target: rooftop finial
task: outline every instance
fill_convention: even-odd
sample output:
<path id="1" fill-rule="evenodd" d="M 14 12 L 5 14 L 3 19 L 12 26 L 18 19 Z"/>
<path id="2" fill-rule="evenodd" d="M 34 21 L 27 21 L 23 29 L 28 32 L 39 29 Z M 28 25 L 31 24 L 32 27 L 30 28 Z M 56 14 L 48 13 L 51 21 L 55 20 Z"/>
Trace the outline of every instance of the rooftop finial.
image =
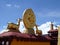
<path id="1" fill-rule="evenodd" d="M 50 26 L 50 30 L 53 30 L 53 22 L 51 22 Z"/>

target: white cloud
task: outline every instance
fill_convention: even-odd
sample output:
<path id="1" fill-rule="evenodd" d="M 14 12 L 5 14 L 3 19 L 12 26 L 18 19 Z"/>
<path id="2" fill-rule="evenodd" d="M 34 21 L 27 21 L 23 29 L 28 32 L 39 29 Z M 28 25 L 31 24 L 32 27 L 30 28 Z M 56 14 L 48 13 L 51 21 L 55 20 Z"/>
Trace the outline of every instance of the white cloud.
<path id="1" fill-rule="evenodd" d="M 13 4 L 15 5 L 11 4 L 6 4 L 7 8 L 8 7 L 20 8 L 20 5 Z"/>
<path id="2" fill-rule="evenodd" d="M 8 26 L 3 26 L 3 28 L 0 32 L 0 34 L 6 32 L 10 30 L 6 29 L 7 27 Z"/>
<path id="3" fill-rule="evenodd" d="M 11 7 L 13 5 L 9 4 L 6 4 L 7 7 Z"/>
<path id="4" fill-rule="evenodd" d="M 13 5 L 15 6 L 13 7 L 20 8 L 20 5 Z"/>
<path id="5" fill-rule="evenodd" d="M 6 32 L 10 30 L 7 29 L 2 29 L 4 30 L 0 31 L 0 34 Z"/>
<path id="6" fill-rule="evenodd" d="M 46 33 L 50 30 L 50 26 L 51 22 L 47 22 L 43 24 L 38 27 L 38 29 L 42 30 L 43 34 L 48 34 Z M 53 25 L 54 29 L 56 29 L 55 25 L 54 27 Z"/>

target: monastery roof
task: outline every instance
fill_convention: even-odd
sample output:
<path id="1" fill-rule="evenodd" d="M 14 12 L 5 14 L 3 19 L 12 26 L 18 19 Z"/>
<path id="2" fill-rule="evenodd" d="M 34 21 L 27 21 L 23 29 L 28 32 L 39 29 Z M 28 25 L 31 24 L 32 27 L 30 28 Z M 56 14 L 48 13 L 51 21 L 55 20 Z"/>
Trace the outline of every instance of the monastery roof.
<path id="1" fill-rule="evenodd" d="M 58 29 L 53 29 L 55 30 L 49 30 L 48 33 L 53 32 L 58 32 Z"/>
<path id="2" fill-rule="evenodd" d="M 5 38 L 11 38 L 9 37 L 19 39 L 25 41 L 50 41 L 51 39 L 48 35 L 44 35 L 38 36 L 30 34 L 26 34 L 17 32 L 5 32 L 1 34 L 0 35 L 0 39 Z"/>

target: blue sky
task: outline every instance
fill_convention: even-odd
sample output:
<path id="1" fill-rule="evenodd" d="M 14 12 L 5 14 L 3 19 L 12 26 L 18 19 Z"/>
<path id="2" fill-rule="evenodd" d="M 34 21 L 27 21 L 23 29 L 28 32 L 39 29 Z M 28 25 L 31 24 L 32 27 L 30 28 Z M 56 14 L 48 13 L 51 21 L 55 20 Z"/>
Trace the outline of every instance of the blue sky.
<path id="1" fill-rule="evenodd" d="M 0 0 L 0 29 L 1 31 L 4 27 L 2 26 L 6 26 L 8 22 L 10 22 L 17 23 L 17 19 L 20 18 L 22 18 L 23 11 L 28 8 L 32 8 L 34 12 L 36 17 L 36 21 L 37 25 L 40 25 L 46 22 L 53 21 L 51 22 L 55 22 L 56 25 L 60 25 L 60 0 Z"/>

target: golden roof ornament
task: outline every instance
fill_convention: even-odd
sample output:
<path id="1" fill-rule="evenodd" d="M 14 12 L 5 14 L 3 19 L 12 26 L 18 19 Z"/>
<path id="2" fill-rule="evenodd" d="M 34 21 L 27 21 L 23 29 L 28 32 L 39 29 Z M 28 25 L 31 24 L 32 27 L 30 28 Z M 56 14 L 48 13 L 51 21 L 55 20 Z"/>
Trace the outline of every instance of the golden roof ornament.
<path id="1" fill-rule="evenodd" d="M 26 28 L 33 28 L 35 24 L 36 21 L 34 13 L 32 9 L 26 9 L 23 14 L 23 22 Z"/>
<path id="2" fill-rule="evenodd" d="M 38 35 L 42 35 L 42 30 L 39 30 L 37 25 L 35 25 L 36 29 L 36 34 Z"/>
<path id="3" fill-rule="evenodd" d="M 7 29 L 9 29 L 9 31 L 17 32 L 21 32 L 19 31 L 20 21 L 23 20 L 19 18 L 18 20 L 18 24 L 13 23 L 9 22 L 11 23 L 8 23 Z"/>
<path id="4" fill-rule="evenodd" d="M 31 9 L 26 9 L 23 14 L 23 22 L 26 29 L 26 32 L 24 33 L 33 34 L 34 34 L 34 29 L 33 28 L 35 25 L 36 21 L 34 13 L 32 9 L 30 8 Z"/>

